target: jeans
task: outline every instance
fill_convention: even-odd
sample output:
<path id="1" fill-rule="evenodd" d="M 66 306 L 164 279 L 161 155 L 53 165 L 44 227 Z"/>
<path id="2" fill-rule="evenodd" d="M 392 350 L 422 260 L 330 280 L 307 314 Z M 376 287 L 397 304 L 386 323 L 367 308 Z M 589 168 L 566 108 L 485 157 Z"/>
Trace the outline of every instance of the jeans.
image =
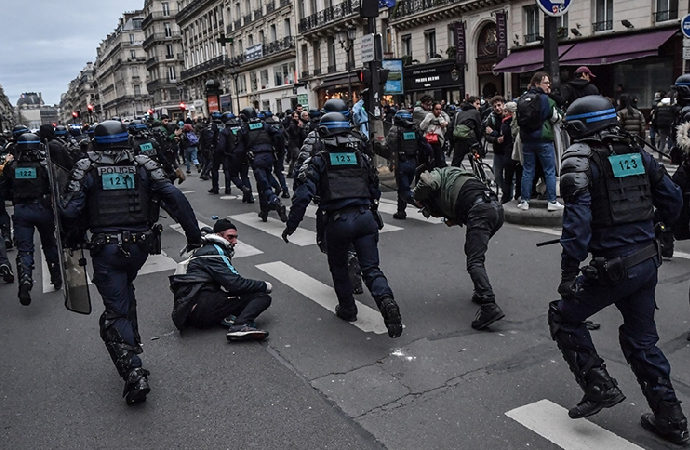
<path id="1" fill-rule="evenodd" d="M 552 203 L 557 200 L 556 193 L 556 180 L 555 153 L 554 142 L 549 142 L 531 143 L 523 142 L 523 171 L 521 185 L 522 200 L 529 202 L 531 198 L 532 186 L 535 174 L 536 159 L 539 158 L 545 174 L 547 200 Z"/>
<path id="2" fill-rule="evenodd" d="M 378 235 L 378 228 L 373 214 L 368 207 L 363 206 L 343 213 L 329 213 L 331 216 L 325 228 L 325 236 L 327 248 L 328 265 L 332 275 L 335 290 L 340 306 L 344 311 L 357 313 L 352 291 L 353 287 L 348 272 L 348 250 L 353 244 L 358 257 L 364 282 L 375 300 L 380 299 L 385 296 L 394 296 L 383 273 L 379 268 Z"/>
<path id="3" fill-rule="evenodd" d="M 199 162 L 197 158 L 198 150 L 196 146 L 188 146 L 184 151 L 184 156 L 186 164 L 187 172 L 190 172 L 191 163 L 198 166 Z"/>
<path id="4" fill-rule="evenodd" d="M 662 152 L 670 149 L 673 144 L 673 141 L 671 135 L 671 129 L 665 128 L 661 128 L 656 130 L 656 140 L 655 144 L 657 150 Z"/>
<path id="5" fill-rule="evenodd" d="M 480 303 L 495 303 L 495 296 L 484 265 L 485 261 L 485 256 L 490 238 L 502 227 L 504 220 L 504 213 L 503 208 L 496 200 L 489 202 L 476 204 L 468 211 L 467 228 L 464 249 L 467 260 L 467 270 L 474 284 L 474 294 Z"/>
<path id="6" fill-rule="evenodd" d="M 188 325 L 200 328 L 206 328 L 219 325 L 222 320 L 230 315 L 236 315 L 235 324 L 239 325 L 255 321 L 256 317 L 268 308 L 271 303 L 271 296 L 265 293 L 255 293 L 245 294 L 238 297 L 231 297 L 228 293 L 221 290 L 214 291 L 202 290 L 198 296 L 196 305 L 188 318 Z"/>
<path id="7" fill-rule="evenodd" d="M 503 193 L 504 198 L 506 194 L 506 182 L 504 174 L 507 170 L 512 161 L 509 155 L 508 156 L 501 154 L 494 154 L 493 167 L 496 185 L 500 188 Z M 512 184 L 509 189 L 512 193 Z"/>
<path id="8" fill-rule="evenodd" d="M 15 205 L 13 220 L 14 226 L 15 240 L 18 252 L 17 256 L 18 276 L 21 278 L 25 276 L 31 279 L 34 266 L 34 228 L 37 229 L 40 235 L 41 245 L 48 264 L 59 264 L 58 250 L 54 234 L 55 227 L 53 213 L 50 208 L 37 203 L 19 204 Z"/>

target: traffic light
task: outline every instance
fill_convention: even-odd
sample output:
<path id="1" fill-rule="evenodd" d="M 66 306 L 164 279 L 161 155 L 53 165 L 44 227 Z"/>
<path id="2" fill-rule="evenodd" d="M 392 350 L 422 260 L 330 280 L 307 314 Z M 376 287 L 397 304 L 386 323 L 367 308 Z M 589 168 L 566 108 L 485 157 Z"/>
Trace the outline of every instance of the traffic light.
<path id="1" fill-rule="evenodd" d="M 154 110 L 152 109 L 148 109 L 147 113 L 149 116 L 153 116 L 154 112 Z"/>
<path id="2" fill-rule="evenodd" d="M 94 106 L 93 104 L 89 104 L 88 103 L 87 108 L 89 112 L 93 112 L 94 110 Z"/>
<path id="3" fill-rule="evenodd" d="M 73 118 L 75 118 L 75 119 L 80 117 L 80 111 L 73 111 L 72 114 Z"/>
<path id="4" fill-rule="evenodd" d="M 180 102 L 179 105 L 180 110 L 185 111 L 186 111 L 187 107 L 187 106 L 184 102 Z"/>
<path id="5" fill-rule="evenodd" d="M 367 69 L 359 69 L 358 74 L 360 81 L 364 86 L 365 87 L 370 87 L 372 80 L 371 75 L 371 71 Z"/>

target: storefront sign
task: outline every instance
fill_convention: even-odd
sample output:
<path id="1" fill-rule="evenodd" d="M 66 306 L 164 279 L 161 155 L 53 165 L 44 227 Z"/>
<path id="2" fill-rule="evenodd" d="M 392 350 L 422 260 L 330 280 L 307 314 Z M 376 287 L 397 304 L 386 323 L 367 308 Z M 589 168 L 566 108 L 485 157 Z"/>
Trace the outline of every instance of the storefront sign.
<path id="1" fill-rule="evenodd" d="M 572 0 L 535 0 L 540 9 L 547 15 L 553 17 L 560 17 L 567 13 Z"/>
<path id="2" fill-rule="evenodd" d="M 221 111 L 228 111 L 232 109 L 232 100 L 231 95 L 227 94 L 229 95 L 224 95 L 220 96 L 220 101 Z"/>
<path id="3" fill-rule="evenodd" d="M 455 41 L 456 61 L 457 64 L 462 65 L 466 64 L 466 49 L 465 30 L 463 22 L 455 22 L 453 26 L 454 26 L 454 37 Z"/>
<path id="4" fill-rule="evenodd" d="M 297 97 L 297 103 L 301 105 L 306 109 L 308 109 L 308 94 L 298 94 Z"/>
<path id="5" fill-rule="evenodd" d="M 247 48 L 245 51 L 245 60 L 248 61 L 256 59 L 263 57 L 263 45 L 261 44 L 257 44 Z"/>
<path id="6" fill-rule="evenodd" d="M 398 95 L 403 94 L 403 64 L 401 59 L 394 59 L 390 60 L 382 60 L 382 67 L 384 69 L 389 70 L 387 81 L 384 86 L 384 95 Z"/>
<path id="7" fill-rule="evenodd" d="M 445 62 L 443 63 L 437 63 L 409 66 L 406 68 L 404 82 L 405 92 L 446 88 L 464 89 L 464 69 L 458 69 L 453 62 Z"/>
<path id="8" fill-rule="evenodd" d="M 219 106 L 219 101 L 218 96 L 212 95 L 213 96 L 208 96 L 207 99 L 208 109 L 209 113 L 216 112 L 220 111 Z"/>
<path id="9" fill-rule="evenodd" d="M 506 12 L 496 12 L 496 38 L 497 44 L 496 51 L 496 55 L 499 59 L 503 59 L 507 56 L 508 44 Z"/>

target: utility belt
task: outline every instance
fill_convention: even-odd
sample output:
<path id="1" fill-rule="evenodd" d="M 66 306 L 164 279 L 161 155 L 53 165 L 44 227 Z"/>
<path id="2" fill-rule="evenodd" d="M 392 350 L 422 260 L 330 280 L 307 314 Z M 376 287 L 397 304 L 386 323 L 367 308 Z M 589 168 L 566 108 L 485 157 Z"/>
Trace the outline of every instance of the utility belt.
<path id="1" fill-rule="evenodd" d="M 627 273 L 629 269 L 651 258 L 657 257 L 660 264 L 662 260 L 661 255 L 661 247 L 658 240 L 654 240 L 653 242 L 630 255 L 622 257 L 613 257 L 593 256 L 588 265 L 582 268 L 582 272 L 585 277 L 590 280 L 614 283 L 620 282 L 627 277 Z"/>
<path id="2" fill-rule="evenodd" d="M 398 159 L 400 162 L 404 162 L 410 160 L 416 161 L 416 154 L 408 154 L 401 152 L 399 153 L 398 154 Z"/>
<path id="3" fill-rule="evenodd" d="M 129 256 L 129 249 L 131 245 L 137 245 L 146 250 L 149 255 L 156 255 L 161 254 L 161 243 L 162 225 L 156 224 L 150 230 L 143 232 L 134 232 L 130 231 L 112 232 L 96 233 L 92 235 L 91 241 L 89 247 L 93 254 L 99 253 L 105 245 L 113 244 L 117 244 L 120 250 L 125 256 Z"/>
<path id="4" fill-rule="evenodd" d="M 342 215 L 357 212 L 361 213 L 370 209 L 364 205 L 350 205 L 337 210 L 328 212 L 327 214 L 328 218 L 334 221 L 339 219 Z"/>

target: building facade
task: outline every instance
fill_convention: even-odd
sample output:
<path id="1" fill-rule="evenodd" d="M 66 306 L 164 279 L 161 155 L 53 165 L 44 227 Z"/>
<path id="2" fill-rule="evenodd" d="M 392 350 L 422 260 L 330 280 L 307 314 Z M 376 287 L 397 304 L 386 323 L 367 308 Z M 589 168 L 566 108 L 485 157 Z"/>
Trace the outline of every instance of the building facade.
<path id="1" fill-rule="evenodd" d="M 54 106 L 45 105 L 40 92 L 39 93 L 31 92 L 21 93 L 17 103 L 15 114 L 18 123 L 25 125 L 30 129 L 39 129 L 42 124 L 56 123 L 58 120 L 58 109 Z"/>
<path id="2" fill-rule="evenodd" d="M 16 124 L 14 108 L 11 104 L 9 99 L 4 92 L 2 86 L 0 86 L 0 132 L 4 132 L 10 130 Z"/>
<path id="3" fill-rule="evenodd" d="M 180 75 L 184 67 L 182 36 L 175 19 L 177 12 L 177 2 L 158 0 L 145 0 L 143 12 L 144 18 L 141 25 L 145 37 L 142 44 L 146 55 L 146 68 L 148 75 L 148 80 L 146 84 L 147 92 L 151 97 L 152 108 L 156 114 L 180 115 L 181 111 L 179 105 L 182 100 L 183 86 L 180 80 Z"/>
<path id="4" fill-rule="evenodd" d="M 239 109 L 249 105 L 261 110 L 270 110 L 274 112 L 281 112 L 294 107 L 297 102 L 297 93 L 295 89 L 296 73 L 293 2 L 286 0 L 243 0 L 229 2 L 226 10 L 228 17 L 227 28 L 228 68 L 225 83 L 229 95 L 222 96 L 223 107 L 228 110 L 238 110 L 237 100 L 233 106 L 231 96 L 234 95 L 239 102 Z M 230 91 L 229 79 L 233 82 L 234 89 Z"/>
<path id="5" fill-rule="evenodd" d="M 151 108 L 151 98 L 148 94 L 146 80 L 147 75 L 146 66 L 146 53 L 143 47 L 143 42 L 145 38 L 142 28 L 142 23 L 145 18 L 142 10 L 124 13 L 116 29 L 101 42 L 97 49 L 97 57 L 94 64 L 95 76 L 99 97 L 99 106 L 102 112 L 101 120 L 117 117 L 126 120 L 141 117 Z"/>

